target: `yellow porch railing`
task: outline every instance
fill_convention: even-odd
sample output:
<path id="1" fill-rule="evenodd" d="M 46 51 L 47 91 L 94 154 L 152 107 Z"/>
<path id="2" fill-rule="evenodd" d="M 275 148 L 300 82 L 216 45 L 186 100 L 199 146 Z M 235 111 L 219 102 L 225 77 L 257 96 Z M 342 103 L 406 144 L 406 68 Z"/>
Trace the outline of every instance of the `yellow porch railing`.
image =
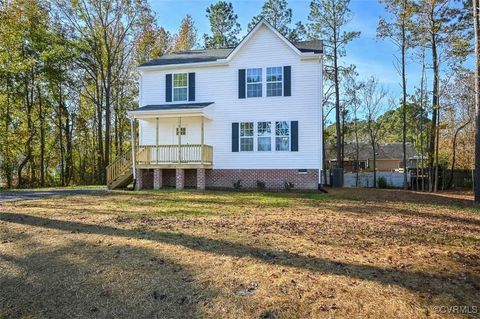
<path id="1" fill-rule="evenodd" d="M 138 165 L 150 165 L 173 164 L 200 164 L 211 165 L 213 161 L 213 147 L 209 145 L 193 144 L 187 144 L 183 145 L 143 145 L 137 146 L 137 156 L 136 161 Z"/>

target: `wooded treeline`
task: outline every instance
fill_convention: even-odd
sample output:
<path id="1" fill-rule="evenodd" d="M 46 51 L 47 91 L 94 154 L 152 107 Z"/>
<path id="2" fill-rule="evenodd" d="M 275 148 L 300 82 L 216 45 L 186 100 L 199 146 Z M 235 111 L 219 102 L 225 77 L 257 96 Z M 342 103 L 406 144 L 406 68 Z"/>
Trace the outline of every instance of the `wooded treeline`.
<path id="1" fill-rule="evenodd" d="M 343 61 L 347 43 L 359 37 L 354 30 L 349 30 L 350 17 L 349 0 L 319 0 L 321 11 L 321 37 L 326 45 L 326 54 L 325 121 L 329 118 L 331 112 L 335 112 L 335 129 L 327 126 L 325 134 L 326 147 L 334 144 L 337 154 L 337 168 L 343 169 L 344 143 L 355 143 L 357 150 L 361 142 L 370 144 L 374 158 L 380 143 L 403 142 L 404 166 L 404 188 L 407 188 L 407 170 L 406 143 L 412 143 L 423 160 L 422 165 L 429 175 L 427 189 L 435 192 L 438 188 L 438 172 L 441 166 L 445 168 L 464 168 L 473 169 L 475 126 L 474 78 L 473 71 L 465 68 L 465 62 L 473 55 L 473 25 L 471 1 L 436 0 L 379 0 L 385 9 L 385 16 L 378 21 L 377 39 L 391 42 L 398 50 L 392 61 L 397 71 L 391 78 L 397 78 L 401 89 L 401 98 L 394 98 L 374 77 L 361 81 L 354 65 L 346 65 Z M 421 71 L 420 79 L 408 74 L 407 67 L 412 65 Z"/>
<path id="2" fill-rule="evenodd" d="M 130 131 L 126 111 L 137 107 L 138 86 L 136 66 L 166 53 L 205 47 L 209 48 L 232 47 L 239 43 L 242 27 L 231 3 L 220 1 L 207 7 L 205 13 L 210 25 L 210 33 L 199 36 L 192 17 L 187 15 L 180 21 L 178 32 L 171 33 L 160 25 L 146 0 L 0 0 L 0 176 L 6 187 L 62 186 L 76 184 L 105 184 L 105 167 L 130 147 Z M 440 0 L 380 0 L 385 7 L 385 17 L 379 21 L 378 37 L 392 42 L 399 48 L 395 63 L 402 88 L 402 98 L 392 98 L 375 78 L 361 81 L 354 65 L 347 65 L 344 60 L 349 43 L 362 35 L 348 26 L 352 16 L 348 0 L 313 0 L 309 5 L 310 11 L 307 21 L 293 21 L 293 14 L 286 0 L 266 0 L 260 11 L 243 30 L 248 31 L 263 17 L 292 41 L 322 39 L 325 47 L 325 89 L 324 121 L 327 125 L 331 116 L 335 118 L 335 130 L 326 129 L 325 139 L 336 144 L 338 164 L 342 167 L 343 145 L 348 142 L 368 142 L 373 148 L 386 141 L 413 142 L 420 153 L 425 154 L 434 169 L 437 163 L 457 167 L 472 167 L 474 129 L 473 76 L 471 71 L 463 68 L 463 63 L 472 52 L 472 10 L 470 1 Z M 408 89 L 406 65 L 418 64 L 422 75 L 413 92 Z"/>

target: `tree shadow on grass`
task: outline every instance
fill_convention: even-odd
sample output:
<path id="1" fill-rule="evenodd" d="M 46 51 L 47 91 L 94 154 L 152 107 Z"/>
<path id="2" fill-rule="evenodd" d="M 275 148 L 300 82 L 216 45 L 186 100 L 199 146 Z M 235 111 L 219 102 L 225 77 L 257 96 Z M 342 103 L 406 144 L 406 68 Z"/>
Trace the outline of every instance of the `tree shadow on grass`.
<path id="1" fill-rule="evenodd" d="M 401 215 L 409 217 L 415 217 L 436 222 L 442 222 L 462 224 L 473 227 L 480 226 L 480 215 L 474 215 L 470 218 L 468 217 L 456 216 L 451 213 L 443 213 L 435 212 L 435 213 L 423 210 L 417 207 L 412 209 L 393 207 L 387 207 L 383 205 L 371 204 L 370 203 L 366 206 L 343 205 L 342 207 L 328 206 L 329 209 L 343 213 L 351 213 L 367 215 L 375 215 L 379 216 L 383 215 L 388 216 L 397 215 Z"/>
<path id="2" fill-rule="evenodd" d="M 186 234 L 156 231 L 138 231 L 127 229 L 123 229 L 106 226 L 85 224 L 76 222 L 56 220 L 16 213 L 0 213 L 0 220 L 7 222 L 89 234 L 97 234 L 149 240 L 167 244 L 178 245 L 194 250 L 228 256 L 252 258 L 267 263 L 304 269 L 324 274 L 344 276 L 352 278 L 371 281 L 386 285 L 391 285 L 405 288 L 414 292 L 420 292 L 444 297 L 459 304 L 472 304 L 480 299 L 480 276 L 470 275 L 462 279 L 460 275 L 444 275 L 432 274 L 420 271 L 415 271 L 392 269 L 375 266 L 332 261 L 317 257 L 307 257 L 299 254 L 262 248 Z"/>
<path id="3" fill-rule="evenodd" d="M 78 241 L 61 247 L 41 249 L 22 256 L 0 253 L 0 265 L 3 271 L 0 275 L 0 318 L 163 318 L 192 318 L 200 316 L 199 306 L 218 294 L 194 283 L 194 275 L 184 267 L 146 248 L 94 245 L 90 242 Z M 59 229 L 70 228 L 63 224 Z M 56 222 L 48 224 L 56 228 Z"/>
<path id="4" fill-rule="evenodd" d="M 480 206 L 473 201 L 473 199 L 456 197 L 453 193 L 428 193 L 412 191 L 407 191 L 395 189 L 363 189 L 347 188 L 331 190 L 333 191 L 325 197 L 331 196 L 333 198 L 344 199 L 358 201 L 374 201 L 379 203 L 383 202 L 404 203 L 408 203 L 425 205 L 446 207 L 470 210 L 474 212 L 480 212 Z M 314 194 L 313 197 L 317 197 L 320 199 L 326 195 L 320 194 Z"/>

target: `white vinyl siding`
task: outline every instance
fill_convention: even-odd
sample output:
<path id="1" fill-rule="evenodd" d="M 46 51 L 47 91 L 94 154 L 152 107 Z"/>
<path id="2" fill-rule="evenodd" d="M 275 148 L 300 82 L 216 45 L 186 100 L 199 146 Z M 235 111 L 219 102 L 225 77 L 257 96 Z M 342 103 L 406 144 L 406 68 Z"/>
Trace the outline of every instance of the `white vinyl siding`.
<path id="1" fill-rule="evenodd" d="M 174 67 L 164 70 L 140 69 L 142 78 L 141 85 L 142 98 L 141 106 L 163 104 L 165 99 L 165 74 L 196 72 L 196 102 L 214 102 L 214 104 L 203 109 L 205 113 L 205 144 L 213 145 L 213 169 L 320 169 L 322 164 L 322 131 L 321 127 L 322 117 L 322 65 L 319 60 L 303 60 L 272 32 L 266 27 L 262 27 L 241 49 L 232 59 L 228 66 L 204 67 L 184 67 L 180 70 Z M 238 99 L 238 70 L 256 67 L 264 70 L 268 67 L 290 65 L 292 69 L 291 82 L 292 96 L 270 98 L 266 97 L 266 87 L 263 92 L 263 98 Z M 253 122 L 256 131 L 258 122 L 271 122 L 272 138 L 271 151 L 258 151 L 257 133 L 254 132 L 254 152 L 232 152 L 232 123 L 241 123 L 243 122 Z M 299 152 L 275 151 L 275 121 L 299 121 L 298 142 L 300 146 Z M 190 119 L 182 118 L 182 126 L 187 128 L 186 136 L 182 136 L 182 143 L 200 143 L 201 119 L 192 117 L 190 124 Z M 169 126 L 165 127 L 167 119 L 160 120 L 159 143 L 170 144 L 179 143 L 174 129 L 178 123 L 177 117 L 168 120 Z M 142 144 L 155 144 L 155 117 L 142 121 Z"/>

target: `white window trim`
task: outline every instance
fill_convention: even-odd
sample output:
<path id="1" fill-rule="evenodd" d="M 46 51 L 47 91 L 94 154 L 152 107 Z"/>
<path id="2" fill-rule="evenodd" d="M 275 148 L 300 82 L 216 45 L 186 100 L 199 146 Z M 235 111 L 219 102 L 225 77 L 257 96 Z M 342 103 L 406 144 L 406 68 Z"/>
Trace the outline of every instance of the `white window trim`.
<path id="1" fill-rule="evenodd" d="M 285 120 L 279 120 L 274 122 L 275 123 L 275 127 L 274 142 L 275 152 L 290 152 L 291 150 L 291 121 Z M 288 125 L 289 130 L 288 139 L 288 149 L 286 150 L 277 150 L 276 147 L 276 137 L 283 137 L 287 136 L 285 135 L 279 135 L 277 136 L 276 131 L 276 123 L 279 122 L 286 122 Z"/>
<path id="2" fill-rule="evenodd" d="M 239 152 L 251 153 L 256 151 L 256 139 L 255 141 L 256 133 L 256 122 L 254 121 L 241 121 L 243 122 L 239 122 L 239 133 L 238 131 L 239 139 Z M 252 136 L 248 136 L 242 137 L 241 134 L 241 127 L 242 123 L 252 123 L 253 125 L 253 134 Z M 252 151 L 246 151 L 242 150 L 242 146 L 241 142 L 242 138 L 252 138 L 253 140 L 253 147 Z"/>
<path id="3" fill-rule="evenodd" d="M 172 73 L 172 103 L 179 102 L 188 102 L 189 100 L 189 73 L 187 72 L 179 72 L 175 73 Z M 175 80 L 174 82 L 175 75 L 179 75 L 180 74 L 186 74 L 187 78 L 187 87 L 186 85 L 187 90 L 186 99 L 184 100 L 175 100 L 175 96 L 174 91 L 175 88 L 185 88 L 184 86 L 180 87 L 175 87 Z"/>
<path id="4" fill-rule="evenodd" d="M 239 121 L 238 132 L 238 152 L 243 153 L 251 153 L 253 152 L 263 154 L 268 154 L 276 152 L 281 153 L 287 153 L 291 152 L 292 133 L 291 124 L 292 120 L 260 120 L 256 121 L 248 120 Z M 271 123 L 271 151 L 258 151 L 258 122 L 267 122 Z M 276 150 L 276 122 L 287 122 L 289 128 L 288 141 L 288 150 Z M 242 151 L 241 148 L 241 123 L 253 123 L 253 151 Z M 282 137 L 281 135 L 277 137 Z M 247 138 L 252 138 L 251 136 Z"/>
<path id="5" fill-rule="evenodd" d="M 265 68 L 265 75 L 266 73 L 265 80 L 266 81 L 265 88 L 266 92 L 265 93 L 265 97 L 272 98 L 279 97 L 283 97 L 284 95 L 284 67 L 282 66 L 269 66 Z M 281 70 L 281 74 L 282 80 L 280 81 L 268 81 L 267 69 L 269 68 L 280 68 Z M 268 96 L 268 89 L 267 87 L 269 83 L 281 83 L 281 94 L 279 95 L 272 96 Z"/>
<path id="6" fill-rule="evenodd" d="M 250 67 L 245 69 L 245 98 L 249 99 L 250 98 L 264 98 L 266 92 L 264 88 L 265 87 L 264 83 L 264 79 L 263 72 L 264 67 Z M 259 82 L 254 82 L 249 84 L 261 84 L 261 96 L 253 97 L 249 97 L 248 94 L 248 83 L 249 85 L 248 78 L 248 70 L 252 70 L 255 69 L 260 69 L 261 71 L 261 81 Z"/>
<path id="7" fill-rule="evenodd" d="M 272 124 L 276 122 L 268 121 L 256 121 L 254 127 L 256 132 L 255 133 L 255 138 L 256 136 L 255 143 L 255 151 L 258 152 L 262 153 L 266 153 L 274 151 L 274 146 L 273 142 L 274 142 L 273 138 L 274 134 L 273 129 L 274 128 Z M 270 123 L 270 150 L 259 150 L 258 147 L 258 139 L 261 137 L 267 137 L 265 136 L 259 136 L 258 133 L 258 124 L 260 123 Z"/>

